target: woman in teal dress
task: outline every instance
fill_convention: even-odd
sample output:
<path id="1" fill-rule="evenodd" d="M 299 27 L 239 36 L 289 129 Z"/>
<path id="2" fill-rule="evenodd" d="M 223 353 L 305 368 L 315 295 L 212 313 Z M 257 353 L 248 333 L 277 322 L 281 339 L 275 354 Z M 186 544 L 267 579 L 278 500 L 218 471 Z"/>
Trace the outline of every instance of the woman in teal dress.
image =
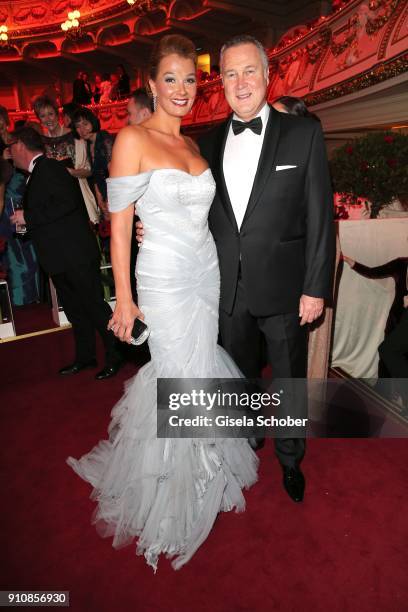
<path id="1" fill-rule="evenodd" d="M 22 202 L 25 186 L 25 176 L 13 168 L 12 178 L 6 183 L 4 198 L 4 208 L 0 218 L 0 236 L 7 241 L 6 249 L 0 255 L 0 265 L 6 271 L 10 294 L 12 302 L 15 306 L 19 306 L 39 301 L 39 273 L 37 260 L 31 240 L 25 235 L 20 236 L 15 234 L 15 226 L 10 223 L 10 217 L 14 211 L 14 207 Z"/>
<path id="2" fill-rule="evenodd" d="M 8 146 L 12 139 L 9 129 L 10 123 L 7 109 L 0 105 L 0 155 L 3 159 L 3 164 L 6 164 L 7 172 L 2 172 L 1 181 L 4 187 L 4 195 L 0 204 L 0 237 L 7 241 L 6 248 L 0 255 L 0 268 L 5 272 L 9 287 L 12 303 L 17 306 L 33 303 L 39 300 L 39 273 L 37 261 L 33 246 L 28 236 L 19 236 L 15 234 L 15 226 L 10 223 L 10 217 L 14 212 L 15 205 L 21 205 L 25 188 L 26 178 L 22 173 L 14 168 L 11 164 Z"/>

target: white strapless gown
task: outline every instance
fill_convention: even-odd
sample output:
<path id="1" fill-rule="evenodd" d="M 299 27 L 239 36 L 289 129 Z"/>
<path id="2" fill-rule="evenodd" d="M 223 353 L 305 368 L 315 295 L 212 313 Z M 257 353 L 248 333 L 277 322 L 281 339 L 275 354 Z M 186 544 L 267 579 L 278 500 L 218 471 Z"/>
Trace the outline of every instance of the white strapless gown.
<path id="1" fill-rule="evenodd" d="M 93 485 L 92 498 L 98 502 L 93 519 L 102 535 L 113 535 L 113 547 L 125 545 L 137 538 L 136 554 L 144 554 L 148 564 L 156 570 L 160 552 L 175 557 L 172 564 L 176 570 L 187 562 L 209 534 L 218 512 L 231 510 L 242 511 L 246 507 L 241 488 L 251 486 L 257 479 L 257 457 L 245 439 L 156 439 L 156 377 L 183 378 L 242 377 L 240 371 L 227 353 L 217 344 L 219 291 L 220 280 L 216 248 L 208 226 L 208 213 L 216 189 L 210 169 L 195 177 L 178 169 L 161 169 L 133 176 L 110 179 L 108 186 L 110 211 L 118 211 L 137 201 L 137 210 L 145 229 L 144 242 L 137 259 L 136 271 L 139 306 L 151 331 L 149 341 L 151 360 L 128 382 L 124 396 L 113 409 L 109 440 L 100 441 L 95 448 L 78 460 L 69 457 L 68 463 L 81 477 Z"/>

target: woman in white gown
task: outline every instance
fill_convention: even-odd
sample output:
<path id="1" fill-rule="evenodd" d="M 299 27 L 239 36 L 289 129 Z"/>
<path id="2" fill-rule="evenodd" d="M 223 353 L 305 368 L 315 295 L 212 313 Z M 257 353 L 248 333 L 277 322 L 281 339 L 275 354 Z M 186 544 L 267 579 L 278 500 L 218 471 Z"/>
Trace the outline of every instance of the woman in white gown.
<path id="1" fill-rule="evenodd" d="M 239 370 L 227 353 L 217 345 L 218 329 L 219 271 L 216 250 L 207 220 L 215 189 L 213 177 L 192 140 L 179 134 L 181 119 L 191 110 L 196 92 L 195 45 L 184 37 L 172 35 L 163 38 L 153 54 L 149 81 L 157 111 L 141 126 L 124 128 L 118 135 L 113 151 L 108 191 L 112 228 L 111 251 L 116 290 L 116 307 L 109 326 L 120 339 L 129 342 L 135 316 L 144 319 L 151 331 L 149 341 L 151 359 L 127 385 L 125 394 L 113 410 L 109 437 L 80 459 L 69 458 L 68 463 L 83 478 L 94 486 L 92 496 L 98 503 L 93 519 L 102 535 L 113 535 L 113 546 L 118 547 L 137 539 L 137 554 L 144 554 L 148 563 L 156 570 L 160 552 L 175 558 L 171 564 L 176 570 L 188 561 L 207 536 L 219 511 L 242 511 L 246 505 L 241 488 L 251 486 L 256 480 L 258 459 L 245 439 L 157 439 L 156 434 L 156 381 L 158 377 L 203 378 L 241 377 Z M 145 230 L 144 244 L 138 256 L 136 270 L 139 308 L 133 303 L 129 279 L 130 246 L 135 204 Z"/>

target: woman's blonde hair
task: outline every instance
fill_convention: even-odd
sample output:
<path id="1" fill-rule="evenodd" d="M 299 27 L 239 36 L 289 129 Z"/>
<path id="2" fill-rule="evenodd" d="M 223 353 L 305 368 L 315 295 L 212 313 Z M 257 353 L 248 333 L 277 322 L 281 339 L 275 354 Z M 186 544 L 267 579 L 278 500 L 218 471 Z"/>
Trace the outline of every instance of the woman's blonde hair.
<path id="1" fill-rule="evenodd" d="M 150 59 L 149 70 L 149 77 L 153 80 L 157 79 L 158 68 L 162 59 L 171 54 L 176 54 L 183 58 L 191 59 L 196 66 L 197 58 L 196 49 L 194 44 L 191 40 L 184 36 L 175 34 L 171 34 L 165 36 L 158 42 L 153 51 Z"/>

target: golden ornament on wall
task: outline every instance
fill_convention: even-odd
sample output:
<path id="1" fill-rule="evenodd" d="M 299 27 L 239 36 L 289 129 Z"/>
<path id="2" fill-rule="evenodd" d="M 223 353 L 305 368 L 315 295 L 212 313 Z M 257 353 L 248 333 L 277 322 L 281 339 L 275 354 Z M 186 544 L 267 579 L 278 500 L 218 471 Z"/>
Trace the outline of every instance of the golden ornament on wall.
<path id="1" fill-rule="evenodd" d="M 31 11 L 31 15 L 36 19 L 43 19 L 47 12 L 47 9 L 43 6 L 39 5 L 37 6 L 32 7 Z"/>
<path id="2" fill-rule="evenodd" d="M 31 13 L 31 10 L 28 8 L 22 8 L 14 14 L 14 21 L 19 22 L 23 22 L 27 20 Z"/>

